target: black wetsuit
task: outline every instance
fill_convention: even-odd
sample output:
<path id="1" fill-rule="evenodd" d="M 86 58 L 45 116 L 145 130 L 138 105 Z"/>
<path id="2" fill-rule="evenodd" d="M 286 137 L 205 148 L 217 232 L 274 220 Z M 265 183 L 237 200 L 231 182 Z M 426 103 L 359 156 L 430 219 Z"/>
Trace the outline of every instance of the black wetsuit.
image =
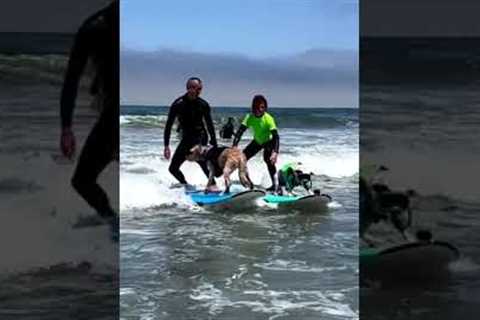
<path id="1" fill-rule="evenodd" d="M 208 150 L 205 156 L 205 160 L 208 162 L 209 161 L 213 164 L 214 170 L 214 176 L 216 177 L 220 177 L 223 173 L 223 168 L 220 168 L 218 160 L 219 157 L 224 150 L 228 149 L 228 147 L 224 146 L 216 146 L 218 147 L 213 147 Z"/>
<path id="2" fill-rule="evenodd" d="M 107 217 L 116 215 L 110 204 L 106 194 L 96 181 L 99 175 L 110 162 L 118 157 L 119 147 L 119 26 L 119 15 L 118 0 L 106 8 L 93 15 L 84 22 L 76 35 L 71 52 L 61 95 L 61 120 L 62 128 L 67 128 L 71 126 L 79 82 L 88 59 L 90 59 L 95 69 L 95 73 L 91 91 L 101 100 L 102 110 L 101 115 L 89 135 L 81 152 L 75 172 L 72 178 L 72 185 L 83 198 L 102 216 Z"/>
<path id="3" fill-rule="evenodd" d="M 275 189 L 275 182 L 276 166 L 270 162 L 270 158 L 274 150 L 278 155 L 280 143 L 279 135 L 277 130 L 271 130 L 272 138 L 267 142 L 263 144 L 260 144 L 253 140 L 246 146 L 243 152 L 248 160 L 257 154 L 261 150 L 263 149 L 263 159 L 267 166 L 271 180 L 272 180 L 272 186 L 268 189 Z M 247 128 L 243 123 L 238 130 L 234 139 L 233 145 L 237 146 L 243 134 Z"/>
<path id="4" fill-rule="evenodd" d="M 227 122 L 229 123 L 225 124 L 221 131 L 221 138 L 226 139 L 231 139 L 234 133 L 234 126 L 232 122 Z"/>
<path id="5" fill-rule="evenodd" d="M 170 108 L 164 132 L 164 146 L 169 146 L 171 130 L 175 118 L 178 118 L 182 131 L 182 138 L 173 156 L 169 169 L 170 173 L 182 184 L 187 184 L 186 180 L 183 174 L 180 170 L 180 166 L 185 162 L 186 156 L 194 145 L 198 144 L 207 145 L 209 135 L 210 137 L 210 145 L 217 146 L 214 127 L 210 112 L 210 106 L 205 100 L 198 98 L 192 100 L 187 97 L 187 95 L 183 95 L 174 101 Z M 208 178 L 209 172 L 205 161 L 197 161 Z M 204 128 L 206 123 L 207 130 Z"/>

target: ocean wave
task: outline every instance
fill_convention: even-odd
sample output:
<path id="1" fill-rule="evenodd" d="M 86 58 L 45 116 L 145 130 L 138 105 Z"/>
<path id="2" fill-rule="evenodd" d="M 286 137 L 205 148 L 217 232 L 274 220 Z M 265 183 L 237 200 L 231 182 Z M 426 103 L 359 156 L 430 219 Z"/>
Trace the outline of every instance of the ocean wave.
<path id="1" fill-rule="evenodd" d="M 219 315 L 227 308 L 236 308 L 240 307 L 249 308 L 252 312 L 272 315 L 269 319 L 281 317 L 299 310 L 305 311 L 306 310 L 318 312 L 326 316 L 339 316 L 346 319 L 354 319 L 358 318 L 357 312 L 350 307 L 344 294 L 340 292 L 324 292 L 317 290 L 289 291 L 261 290 L 247 290 L 243 293 L 247 295 L 241 300 L 230 299 L 223 291 L 210 283 L 206 282 L 193 289 L 189 299 L 202 302 L 202 307 L 207 307 L 210 315 L 215 316 Z"/>
<path id="2" fill-rule="evenodd" d="M 22 84 L 40 82 L 53 85 L 61 85 L 64 80 L 65 71 L 68 63 L 68 56 L 59 54 L 18 54 L 14 55 L 0 54 L 0 81 L 7 85 L 18 83 Z M 93 67 L 88 63 L 85 72 L 85 77 L 80 82 L 81 89 L 88 89 L 90 85 L 93 72 Z"/>
<path id="3" fill-rule="evenodd" d="M 19 81 L 23 80 L 27 81 L 36 80 L 42 80 L 57 83 L 63 82 L 64 73 L 67 63 L 67 57 L 59 55 L 4 55 L 0 54 L 0 73 L 2 74 L 1 78 L 10 81 Z"/>
<path id="4" fill-rule="evenodd" d="M 126 127 L 148 128 L 149 127 L 164 127 L 167 119 L 167 115 L 128 115 L 126 116 L 120 116 L 120 125 Z"/>
<path id="5" fill-rule="evenodd" d="M 161 158 L 140 158 L 129 164 L 123 164 L 120 168 L 121 172 L 120 205 L 123 211 L 130 208 L 151 208 L 160 204 L 170 208 L 174 207 L 181 208 L 191 208 L 193 204 L 183 193 L 181 189 L 171 189 L 171 185 L 177 182 L 168 170 L 169 162 Z M 306 172 L 311 172 L 315 174 L 313 181 L 314 187 L 324 189 L 328 186 L 341 185 L 345 181 L 351 181 L 358 173 L 358 154 L 354 152 L 343 152 L 335 154 L 315 153 L 304 152 L 306 154 L 281 154 L 279 160 L 278 167 L 288 162 L 301 160 L 302 164 L 301 168 Z M 249 173 L 254 184 L 266 186 L 270 185 L 270 178 L 260 153 L 248 162 Z M 200 188 L 205 187 L 206 177 L 198 165 L 187 161 L 183 164 L 181 169 L 186 176 L 188 182 Z M 238 180 L 237 171 L 230 176 L 234 182 Z M 217 179 L 219 188 L 224 188 L 223 179 Z M 128 154 L 123 153 L 121 157 L 126 158 Z"/>
<path id="6" fill-rule="evenodd" d="M 0 194 L 4 193 L 9 194 L 15 194 L 23 192 L 34 192 L 42 189 L 42 186 L 38 185 L 35 181 L 29 181 L 16 178 L 13 177 L 11 178 L 0 179 Z"/>
<path id="7" fill-rule="evenodd" d="M 352 128 L 358 126 L 358 116 L 332 115 L 327 115 L 315 113 L 311 113 L 303 114 L 301 113 L 297 115 L 293 114 L 283 115 L 277 116 L 277 122 L 279 127 L 292 128 L 312 128 L 323 129 L 346 128 Z"/>
<path id="8" fill-rule="evenodd" d="M 347 117 L 323 116 L 312 114 L 301 114 L 299 115 L 280 115 L 276 117 L 277 126 L 280 128 L 316 129 L 331 129 L 344 128 L 351 129 L 358 128 L 359 123 L 357 117 Z M 157 127 L 164 128 L 167 120 L 167 115 L 122 115 L 120 118 L 120 125 L 124 127 L 131 127 L 142 128 Z M 228 121 L 229 116 L 225 115 L 213 115 L 214 125 L 219 128 Z M 240 116 L 234 117 L 237 128 L 243 120 L 244 115 Z"/>

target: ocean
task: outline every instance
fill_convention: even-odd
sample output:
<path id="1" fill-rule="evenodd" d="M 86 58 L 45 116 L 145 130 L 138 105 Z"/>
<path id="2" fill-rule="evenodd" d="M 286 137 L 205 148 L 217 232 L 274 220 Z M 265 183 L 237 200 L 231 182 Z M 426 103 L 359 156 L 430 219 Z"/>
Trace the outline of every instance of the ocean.
<path id="1" fill-rule="evenodd" d="M 480 146 L 478 138 L 480 125 L 478 83 L 452 85 L 444 81 L 418 83 L 412 80 L 410 85 L 366 85 L 362 86 L 360 115 L 361 127 L 360 145 L 361 151 L 361 163 L 383 165 L 389 169 L 382 178 L 394 190 L 414 189 L 418 195 L 412 198 L 413 220 L 412 234 L 417 230 L 426 229 L 431 231 L 435 240 L 445 241 L 460 249 L 461 258 L 448 266 L 449 277 L 438 281 L 434 284 L 421 282 L 400 284 L 396 287 L 386 288 L 364 288 L 360 290 L 361 316 L 370 319 L 437 319 L 470 318 L 478 309 L 480 293 L 480 282 L 478 277 L 480 252 L 478 245 L 480 240 L 478 230 L 480 223 L 478 212 L 480 208 L 479 177 L 478 165 Z M 378 247 L 387 247 L 404 241 L 391 227 L 381 223 L 370 230 L 368 234 Z"/>
<path id="2" fill-rule="evenodd" d="M 163 159 L 163 131 L 169 107 L 153 106 L 121 106 L 120 200 L 121 218 L 120 257 L 121 263 L 120 286 L 120 319 L 358 319 L 358 189 L 359 137 L 358 109 L 312 108 L 272 108 L 268 110 L 276 119 L 281 141 L 279 164 L 295 160 L 302 162 L 303 168 L 314 173 L 313 186 L 332 196 L 333 200 L 327 212 L 282 212 L 273 207 L 260 206 L 249 212 L 237 213 L 212 211 L 194 204 L 181 190 L 169 188 L 176 182 L 168 171 L 169 162 Z M 212 107 L 212 114 L 217 132 L 228 117 L 234 117 L 237 127 L 249 108 L 223 107 Z M 269 186 L 269 177 L 260 153 L 248 162 L 250 175 L 255 185 Z M 202 187 L 207 181 L 197 164 L 185 162 L 182 169 L 188 181 Z M 172 133 L 172 151 L 179 142 L 175 124 Z M 239 146 L 244 147 L 252 138 L 251 133 L 246 131 Z M 231 141 L 219 139 L 219 144 L 230 145 Z"/>
<path id="3" fill-rule="evenodd" d="M 73 227 L 81 217 L 95 216 L 94 212 L 76 193 L 71 186 L 70 180 L 77 161 L 65 161 L 60 155 L 59 141 L 60 137 L 59 99 L 67 57 L 62 55 L 0 55 L 0 168 L 0 283 L 0 319 L 78 319 L 79 314 L 86 319 L 118 319 L 118 244 L 111 242 L 108 226 L 78 229 Z M 77 140 L 77 156 L 98 115 L 89 105 L 91 100 L 87 92 L 88 81 L 80 87 L 78 105 L 75 111 L 74 130 Z M 100 184 L 106 188 L 114 206 L 118 207 L 118 164 L 112 163 L 100 177 Z"/>

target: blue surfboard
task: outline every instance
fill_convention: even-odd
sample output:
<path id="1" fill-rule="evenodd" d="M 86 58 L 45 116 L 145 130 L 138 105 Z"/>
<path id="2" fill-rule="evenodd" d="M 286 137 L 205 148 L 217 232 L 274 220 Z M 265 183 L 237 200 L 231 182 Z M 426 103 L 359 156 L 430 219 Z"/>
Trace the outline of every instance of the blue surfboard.
<path id="1" fill-rule="evenodd" d="M 265 192 L 261 190 L 245 190 L 247 191 L 233 192 L 228 193 L 218 192 L 212 192 L 206 193 L 203 191 L 192 191 L 186 192 L 195 203 L 202 206 L 209 206 L 227 204 L 238 205 L 238 206 L 247 204 L 255 200 L 264 196 Z"/>
<path id="2" fill-rule="evenodd" d="M 255 190 L 237 191 L 228 193 L 218 192 L 212 192 L 206 193 L 203 191 L 187 191 L 186 194 L 197 204 L 201 206 L 208 206 L 226 209 L 233 208 L 242 208 L 251 207 L 255 205 L 257 199 L 261 198 L 264 201 L 271 204 L 277 204 L 279 208 L 292 209 L 298 209 L 314 211 L 327 209 L 326 208 L 331 199 L 328 195 L 284 196 L 282 196 L 271 194 L 266 195 L 266 191 L 256 189 Z"/>

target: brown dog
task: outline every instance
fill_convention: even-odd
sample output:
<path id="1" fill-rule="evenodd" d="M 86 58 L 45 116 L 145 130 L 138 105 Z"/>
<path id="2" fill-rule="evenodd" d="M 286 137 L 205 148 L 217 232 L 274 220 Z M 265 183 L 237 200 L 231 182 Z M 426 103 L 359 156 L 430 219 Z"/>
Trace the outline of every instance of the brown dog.
<path id="1" fill-rule="evenodd" d="M 206 147 L 199 145 L 197 145 L 190 149 L 190 153 L 186 158 L 190 161 L 206 161 L 209 172 L 209 177 L 206 189 L 206 191 L 210 191 L 215 184 L 214 177 L 219 177 L 223 175 L 225 183 L 225 192 L 228 193 L 231 185 L 230 175 L 238 168 L 239 178 L 242 185 L 247 188 L 253 189 L 253 184 L 249 176 L 247 166 L 247 160 L 243 152 L 239 148 L 219 147 Z"/>

